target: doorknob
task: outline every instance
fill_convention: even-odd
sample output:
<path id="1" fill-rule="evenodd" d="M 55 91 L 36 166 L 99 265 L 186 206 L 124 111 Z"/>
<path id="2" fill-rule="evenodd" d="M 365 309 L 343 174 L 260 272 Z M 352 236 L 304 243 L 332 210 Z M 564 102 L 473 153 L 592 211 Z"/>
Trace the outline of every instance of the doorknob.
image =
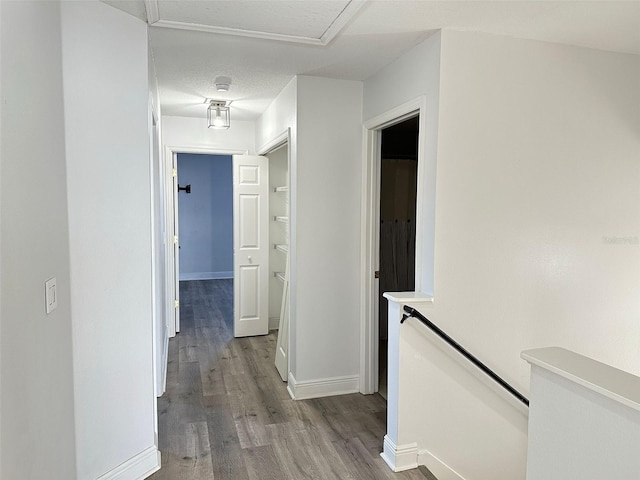
<path id="1" fill-rule="evenodd" d="M 252 257 L 250 256 L 248 256 L 248 262 L 251 263 L 252 263 Z"/>

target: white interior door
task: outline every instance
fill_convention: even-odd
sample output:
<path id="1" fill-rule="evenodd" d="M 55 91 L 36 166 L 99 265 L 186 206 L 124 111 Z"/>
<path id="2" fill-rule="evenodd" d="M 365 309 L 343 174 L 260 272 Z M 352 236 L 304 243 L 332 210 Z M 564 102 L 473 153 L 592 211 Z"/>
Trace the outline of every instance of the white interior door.
<path id="1" fill-rule="evenodd" d="M 287 381 L 288 377 L 288 353 L 289 331 L 289 255 L 287 255 L 285 278 L 283 289 L 279 327 L 276 348 L 275 365 L 283 381 Z"/>
<path id="2" fill-rule="evenodd" d="M 176 333 L 180 331 L 179 289 L 179 241 L 178 194 L 178 178 L 177 173 L 178 169 L 177 160 L 177 154 L 174 152 L 172 160 L 173 186 L 173 203 L 174 207 L 173 212 L 173 236 L 172 241 L 174 254 L 173 259 L 174 289 L 174 305 L 173 311 L 175 330 Z"/>
<path id="3" fill-rule="evenodd" d="M 168 346 L 167 302 L 166 271 L 167 246 L 166 241 L 166 218 L 164 210 L 166 189 L 163 176 L 164 169 L 160 159 L 159 144 L 159 128 L 155 112 L 151 106 L 152 133 L 151 142 L 152 203 L 153 207 L 152 226 L 152 244 L 153 260 L 152 264 L 153 278 L 153 311 L 155 338 L 154 352 L 155 360 L 155 371 L 156 395 L 160 396 L 164 393 L 166 381 Z"/>
<path id="4" fill-rule="evenodd" d="M 269 212 L 268 208 L 269 190 L 269 176 L 268 159 L 261 156 L 233 155 L 234 211 L 234 337 L 264 335 L 268 333 Z"/>

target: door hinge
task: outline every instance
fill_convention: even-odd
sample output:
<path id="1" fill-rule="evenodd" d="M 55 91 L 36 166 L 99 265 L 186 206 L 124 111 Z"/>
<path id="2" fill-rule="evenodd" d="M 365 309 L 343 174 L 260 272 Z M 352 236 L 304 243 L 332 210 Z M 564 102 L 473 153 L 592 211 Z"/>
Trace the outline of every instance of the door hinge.
<path id="1" fill-rule="evenodd" d="M 174 306 L 175 308 L 179 308 L 180 304 L 179 306 L 179 301 L 177 300 L 174 301 Z"/>
<path id="2" fill-rule="evenodd" d="M 178 169 L 174 168 L 172 170 L 172 175 L 173 177 L 177 177 L 177 170 Z"/>
<path id="3" fill-rule="evenodd" d="M 380 271 L 375 271 L 374 273 L 374 277 L 375 279 L 379 279 L 380 277 Z"/>
<path id="4" fill-rule="evenodd" d="M 174 235 L 174 239 L 173 242 L 174 244 L 178 244 L 179 240 L 177 235 Z"/>

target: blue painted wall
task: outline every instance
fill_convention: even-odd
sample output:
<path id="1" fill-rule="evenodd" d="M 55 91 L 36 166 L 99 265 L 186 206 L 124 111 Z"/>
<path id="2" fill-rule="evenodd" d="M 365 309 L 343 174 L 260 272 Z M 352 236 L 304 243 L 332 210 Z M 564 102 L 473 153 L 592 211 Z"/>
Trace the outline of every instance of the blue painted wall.
<path id="1" fill-rule="evenodd" d="M 178 154 L 178 182 L 180 186 L 191 185 L 191 194 L 181 191 L 178 196 L 180 259 L 180 280 L 186 280 L 216 278 L 231 278 L 233 274 L 233 201 L 232 156 L 189 154 Z"/>

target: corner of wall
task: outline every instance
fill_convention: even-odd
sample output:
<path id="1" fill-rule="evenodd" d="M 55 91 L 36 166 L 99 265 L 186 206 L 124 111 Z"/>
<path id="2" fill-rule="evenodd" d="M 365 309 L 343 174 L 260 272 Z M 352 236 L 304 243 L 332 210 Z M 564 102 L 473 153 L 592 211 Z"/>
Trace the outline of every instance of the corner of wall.
<path id="1" fill-rule="evenodd" d="M 359 391 L 359 375 L 343 376 L 339 377 L 316 379 L 308 381 L 297 381 L 293 373 L 289 371 L 287 388 L 292 399 L 296 400 L 300 400 L 347 394 L 356 393 Z"/>

